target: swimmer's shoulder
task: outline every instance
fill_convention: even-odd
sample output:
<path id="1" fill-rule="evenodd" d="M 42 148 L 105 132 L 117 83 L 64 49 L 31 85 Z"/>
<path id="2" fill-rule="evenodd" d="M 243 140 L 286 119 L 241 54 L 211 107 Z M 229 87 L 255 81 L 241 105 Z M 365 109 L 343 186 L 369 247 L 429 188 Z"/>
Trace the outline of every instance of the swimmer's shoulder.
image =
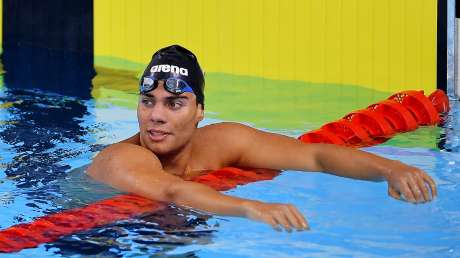
<path id="1" fill-rule="evenodd" d="M 248 142 L 247 132 L 250 130 L 255 130 L 250 127 L 242 124 L 231 122 L 223 122 L 209 125 L 198 128 L 194 137 L 193 142 L 194 156 L 197 160 L 201 160 L 203 164 L 207 164 L 203 167 L 214 169 L 230 166 L 234 166 L 238 161 Z"/>
<path id="2" fill-rule="evenodd" d="M 247 136 L 257 132 L 257 130 L 249 126 L 242 124 L 234 122 L 222 122 L 203 126 L 198 129 L 196 139 L 200 142 L 204 143 L 208 143 L 212 142 L 214 144 L 222 143 L 226 145 L 239 142 L 241 140 L 246 139 Z"/>
<path id="3" fill-rule="evenodd" d="M 104 154 L 102 156 L 117 156 L 115 155 L 130 157 L 138 157 L 139 155 L 143 155 L 152 157 L 153 156 L 156 160 L 156 155 L 152 155 L 152 152 L 148 149 L 142 146 L 141 146 L 140 142 L 139 133 L 136 134 L 124 140 L 111 144 L 107 146 L 100 152 L 95 157 L 101 156 L 100 154 Z"/>
<path id="4" fill-rule="evenodd" d="M 219 122 L 221 123 L 217 123 L 208 125 L 198 128 L 198 131 L 203 134 L 225 134 L 230 133 L 241 132 L 243 133 L 249 130 L 254 130 L 254 129 L 246 125 L 240 123 L 234 122 Z"/>

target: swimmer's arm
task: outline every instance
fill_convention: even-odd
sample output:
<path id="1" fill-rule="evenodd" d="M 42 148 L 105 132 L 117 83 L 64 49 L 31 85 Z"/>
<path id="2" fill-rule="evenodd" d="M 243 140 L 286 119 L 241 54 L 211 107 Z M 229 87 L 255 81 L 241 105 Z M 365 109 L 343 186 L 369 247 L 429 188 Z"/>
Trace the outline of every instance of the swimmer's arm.
<path id="1" fill-rule="evenodd" d="M 151 199 L 164 202 L 170 202 L 221 215 L 242 216 L 268 223 L 276 228 L 281 225 L 288 230 L 292 228 L 299 229 L 304 229 L 308 226 L 306 221 L 297 209 L 289 205 L 279 204 L 269 204 L 225 195 L 203 184 L 187 181 L 163 171 L 159 160 L 149 151 L 142 147 L 130 144 L 122 143 L 112 145 L 99 153 L 94 160 L 87 172 L 93 179 L 110 185 L 115 188 Z"/>
<path id="2" fill-rule="evenodd" d="M 261 131 L 242 125 L 238 132 L 234 132 L 230 135 L 239 135 L 239 140 L 233 138 L 233 142 L 238 142 L 241 154 L 238 165 L 250 167 L 261 167 L 284 170 L 320 171 L 339 176 L 357 179 L 376 181 L 387 180 L 389 185 L 389 193 L 392 197 L 400 199 L 402 193 L 407 200 L 414 202 L 431 201 L 430 192 L 433 198 L 437 195 L 435 183 L 431 177 L 423 171 L 415 167 L 409 166 L 401 162 L 384 158 L 361 150 L 330 144 L 305 144 L 296 139 L 281 135 Z"/>
<path id="3" fill-rule="evenodd" d="M 238 135 L 239 139 L 234 141 L 239 141 L 241 156 L 237 165 L 247 167 L 259 167 L 283 170 L 318 171 L 325 172 L 339 176 L 365 180 L 380 181 L 385 178 L 386 171 L 384 163 L 393 162 L 369 153 L 354 149 L 330 144 L 306 144 L 296 139 L 278 134 L 260 131 L 246 126 L 241 126 L 239 134 L 235 132 L 231 135 Z"/>

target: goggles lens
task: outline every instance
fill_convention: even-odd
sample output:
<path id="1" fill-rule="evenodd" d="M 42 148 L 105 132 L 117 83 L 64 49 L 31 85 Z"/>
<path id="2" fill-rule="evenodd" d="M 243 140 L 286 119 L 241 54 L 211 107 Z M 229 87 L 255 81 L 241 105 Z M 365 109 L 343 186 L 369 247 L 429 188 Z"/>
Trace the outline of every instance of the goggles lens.
<path id="1" fill-rule="evenodd" d="M 158 81 L 161 80 L 165 81 L 164 85 L 165 89 L 169 92 L 175 94 L 181 94 L 187 92 L 194 93 L 192 88 L 191 88 L 187 82 L 179 78 L 175 78 L 173 77 L 166 79 L 158 79 L 152 76 L 147 76 L 145 77 L 144 77 L 141 85 L 140 86 L 141 90 L 140 88 L 141 93 L 145 93 L 152 90 L 156 89 L 158 85 Z"/>

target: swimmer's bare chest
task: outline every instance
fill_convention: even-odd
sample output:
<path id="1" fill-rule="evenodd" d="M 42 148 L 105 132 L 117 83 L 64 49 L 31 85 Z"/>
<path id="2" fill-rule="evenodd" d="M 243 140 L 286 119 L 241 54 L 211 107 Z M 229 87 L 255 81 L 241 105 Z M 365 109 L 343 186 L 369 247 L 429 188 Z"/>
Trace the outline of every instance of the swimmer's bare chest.
<path id="1" fill-rule="evenodd" d="M 231 160 L 231 153 L 226 151 L 226 150 L 219 141 L 210 141 L 206 139 L 199 139 L 194 142 L 196 142 L 193 147 L 192 156 L 189 162 L 189 170 L 185 171 L 182 177 L 187 180 L 192 179 L 198 176 L 203 175 L 222 168 L 235 165 Z"/>
<path id="2" fill-rule="evenodd" d="M 233 160 L 232 153 L 226 145 L 222 142 L 222 138 L 211 137 L 207 131 L 200 128 L 194 136 L 192 140 L 192 155 L 189 161 L 186 171 L 181 175 L 177 175 L 186 180 L 190 180 L 198 176 L 207 174 L 224 167 L 235 166 Z M 135 144 L 140 146 L 139 133 L 121 142 Z M 172 172 L 165 169 L 165 172 L 173 174 Z"/>

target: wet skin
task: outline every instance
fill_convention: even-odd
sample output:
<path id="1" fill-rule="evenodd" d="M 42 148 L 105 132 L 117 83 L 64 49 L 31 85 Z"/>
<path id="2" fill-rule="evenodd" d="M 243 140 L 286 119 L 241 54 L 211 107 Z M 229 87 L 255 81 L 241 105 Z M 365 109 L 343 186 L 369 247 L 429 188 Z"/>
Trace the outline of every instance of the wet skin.
<path id="1" fill-rule="evenodd" d="M 241 216 L 269 224 L 278 231 L 283 228 L 289 232 L 293 229 L 302 230 L 308 229 L 308 223 L 300 211 L 292 204 L 267 203 L 225 195 L 209 187 L 188 180 L 201 174 L 227 166 L 240 167 L 267 168 L 280 170 L 320 171 L 339 176 L 372 181 L 387 181 L 389 195 L 397 199 L 403 199 L 413 203 L 420 203 L 430 201 L 436 196 L 436 185 L 428 174 L 418 168 L 356 149 L 327 144 L 305 144 L 297 140 L 286 136 L 265 132 L 237 123 L 219 123 L 197 128 L 197 124 L 204 118 L 202 105 L 196 103 L 195 95 L 189 92 L 178 95 L 167 92 L 160 81 L 158 88 L 140 96 L 137 111 L 139 126 L 139 133 L 125 140 L 107 147 L 96 156 L 87 172 L 91 177 L 121 190 L 153 199 L 191 207 L 220 215 Z"/>

